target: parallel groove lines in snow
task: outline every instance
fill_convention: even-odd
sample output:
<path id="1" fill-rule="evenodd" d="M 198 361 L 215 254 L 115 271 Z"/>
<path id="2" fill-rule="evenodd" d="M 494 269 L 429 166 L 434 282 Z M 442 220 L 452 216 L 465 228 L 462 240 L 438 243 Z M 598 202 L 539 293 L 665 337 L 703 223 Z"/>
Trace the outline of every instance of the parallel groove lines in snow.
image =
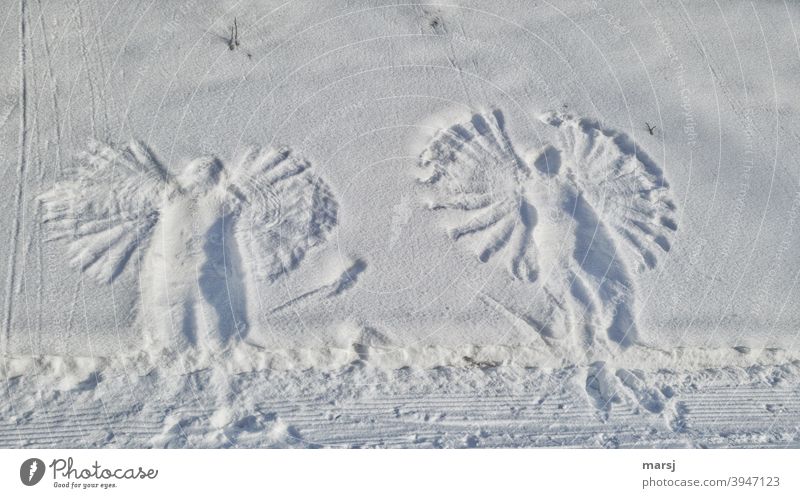
<path id="1" fill-rule="evenodd" d="M 332 446 L 436 447 L 475 444 L 489 446 L 537 445 L 597 446 L 602 445 L 643 446 L 656 445 L 667 446 L 684 445 L 689 439 L 708 446 L 730 445 L 734 440 L 740 446 L 797 445 L 794 427 L 800 413 L 800 401 L 796 400 L 797 389 L 767 387 L 742 389 L 728 386 L 715 386 L 704 392 L 684 393 L 680 400 L 686 408 L 685 427 L 680 433 L 671 433 L 663 416 L 644 417 L 624 408 L 614 409 L 608 421 L 602 421 L 593 409 L 565 396 L 554 396 L 539 403 L 544 394 L 479 396 L 463 393 L 442 394 L 435 398 L 383 395 L 362 401 L 355 397 L 333 404 L 322 396 L 307 396 L 297 399 L 281 399 L 273 395 L 261 400 L 252 411 L 272 414 L 296 430 L 302 444 Z M 206 419 L 210 414 L 194 406 L 171 408 L 170 404 L 146 407 L 130 414 L 126 398 L 105 403 L 111 418 L 105 419 L 97 399 L 76 400 L 76 413 L 51 411 L 48 416 L 35 416 L 30 420 L 0 425 L 0 446 L 39 445 L 46 446 L 141 445 L 161 435 L 176 420 Z M 264 444 L 258 432 L 243 431 L 234 439 L 237 446 L 250 446 Z M 726 401 L 737 409 L 721 413 L 718 408 L 720 401 Z M 205 428 L 192 427 L 188 434 L 202 436 Z M 768 412 L 766 405 L 773 405 L 778 412 Z M 656 432 L 650 432 L 651 427 L 664 426 Z"/>
<path id="2" fill-rule="evenodd" d="M 12 323 L 13 299 L 19 237 L 21 226 L 21 215 L 23 200 L 26 166 L 26 152 L 28 136 L 27 121 L 27 91 L 26 46 L 25 42 L 26 32 L 26 0 L 20 0 L 20 11 L 19 34 L 20 39 L 19 52 L 19 110 L 20 114 L 17 167 L 16 174 L 17 182 L 14 201 L 15 211 L 10 238 L 10 251 L 6 281 L 4 309 L 5 315 L 2 350 L 7 352 Z"/>
<path id="3" fill-rule="evenodd" d="M 74 385 L 45 392 L 36 400 L 30 395 L 41 387 L 27 377 L 15 377 L 9 384 L 8 408 L 0 407 L 0 446 L 140 447 L 144 446 L 213 447 L 305 446 L 362 447 L 566 446 L 571 447 L 800 446 L 796 421 L 800 419 L 800 376 L 787 366 L 779 378 L 770 371 L 735 370 L 730 378 L 691 372 L 649 375 L 651 388 L 671 386 L 674 393 L 655 414 L 625 395 L 608 410 L 597 410 L 585 393 L 580 375 L 557 375 L 547 372 L 502 368 L 483 371 L 459 368 L 398 374 L 349 368 L 336 373 L 277 371 L 250 372 L 233 376 L 223 394 L 213 376 L 204 371 L 161 379 L 141 376 L 134 395 L 118 388 L 124 381 L 107 370 L 98 384 L 74 381 Z M 199 399 L 191 395 L 198 387 L 204 395 Z M 48 411 L 37 409 L 42 403 Z"/>

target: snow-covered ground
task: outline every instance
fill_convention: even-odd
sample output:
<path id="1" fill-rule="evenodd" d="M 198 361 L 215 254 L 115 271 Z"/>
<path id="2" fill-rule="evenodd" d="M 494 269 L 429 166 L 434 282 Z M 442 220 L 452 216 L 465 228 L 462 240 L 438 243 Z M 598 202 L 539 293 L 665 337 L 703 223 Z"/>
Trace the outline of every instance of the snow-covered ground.
<path id="1" fill-rule="evenodd" d="M 8 0 L 0 13 L 1 228 L 2 300 L 0 446 L 304 446 L 798 446 L 800 411 L 799 229 L 800 125 L 800 10 L 792 2 L 517 1 L 410 4 L 405 2 L 140 1 Z"/>

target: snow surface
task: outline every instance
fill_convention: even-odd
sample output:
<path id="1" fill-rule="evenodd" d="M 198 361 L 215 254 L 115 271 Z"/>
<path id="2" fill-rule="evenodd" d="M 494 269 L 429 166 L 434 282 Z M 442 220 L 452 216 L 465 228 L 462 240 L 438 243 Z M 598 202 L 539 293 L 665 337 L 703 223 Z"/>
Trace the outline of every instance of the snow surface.
<path id="1" fill-rule="evenodd" d="M 18 0 L 8 2 L 1 14 L 0 101 L 1 223 L 9 243 L 0 246 L 4 399 L 0 406 L 0 446 L 783 446 L 797 446 L 800 384 L 796 282 L 800 273 L 798 214 L 800 12 L 793 3 L 612 1 L 459 3 L 198 1 L 188 3 Z M 227 40 L 234 17 L 239 29 L 239 46 Z"/>

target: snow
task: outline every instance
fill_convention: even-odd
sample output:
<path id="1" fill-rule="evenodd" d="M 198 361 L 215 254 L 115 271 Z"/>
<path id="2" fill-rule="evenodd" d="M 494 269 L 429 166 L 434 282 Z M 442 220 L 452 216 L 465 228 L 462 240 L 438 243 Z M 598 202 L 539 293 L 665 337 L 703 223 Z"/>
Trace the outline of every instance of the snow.
<path id="1" fill-rule="evenodd" d="M 800 275 L 798 171 L 800 108 L 795 86 L 800 71 L 799 12 L 793 4 L 731 1 L 688 5 L 638 0 L 413 4 L 381 1 L 292 3 L 236 1 L 171 4 L 108 1 L 48 2 L 21 0 L 7 5 L 1 26 L 0 161 L 3 165 L 0 223 L 9 243 L 0 246 L 4 399 L 0 406 L 0 446 L 700 446 L 797 445 L 798 332 L 797 279 Z M 235 18 L 241 45 L 231 47 L 227 37 Z"/>

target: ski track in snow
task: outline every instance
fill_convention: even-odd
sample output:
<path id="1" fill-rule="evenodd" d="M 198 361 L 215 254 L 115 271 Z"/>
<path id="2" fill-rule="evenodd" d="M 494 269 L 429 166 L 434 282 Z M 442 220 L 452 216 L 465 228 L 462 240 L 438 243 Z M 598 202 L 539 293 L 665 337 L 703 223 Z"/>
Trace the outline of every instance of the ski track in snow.
<path id="1" fill-rule="evenodd" d="M 10 378 L 8 392 L 14 411 L 6 403 L 0 427 L 0 447 L 22 447 L 466 447 L 571 446 L 580 447 L 797 447 L 799 443 L 797 419 L 800 414 L 800 363 L 746 368 L 725 367 L 688 372 L 661 371 L 649 374 L 658 393 L 643 403 L 627 391 L 617 392 L 613 402 L 599 411 L 581 395 L 584 371 L 577 368 L 548 370 L 512 367 L 444 367 L 433 369 L 373 370 L 366 361 L 358 360 L 349 366 L 334 371 L 259 371 L 227 375 L 223 390 L 210 369 L 175 377 L 154 370 L 133 375 L 110 369 L 89 370 L 58 387 L 42 396 L 50 411 L 37 411 L 28 393 L 34 380 L 25 376 Z M 619 371 L 618 377 L 639 377 L 641 372 Z M 110 399 L 96 392 L 102 387 L 116 395 Z M 128 371 L 136 371 L 135 364 L 127 364 Z M 634 379 L 626 379 L 624 385 L 638 382 Z"/>
<path id="2" fill-rule="evenodd" d="M 19 109 L 20 115 L 17 165 L 16 174 L 17 184 L 15 192 L 14 205 L 15 213 L 9 239 L 12 249 L 8 264 L 6 286 L 5 290 L 3 348 L 7 346 L 13 320 L 13 312 L 16 277 L 17 255 L 19 251 L 19 245 L 23 211 L 24 187 L 26 183 L 28 134 L 27 112 L 27 97 L 26 39 L 27 35 L 26 17 L 27 13 L 26 0 L 20 0 L 19 44 Z"/>

